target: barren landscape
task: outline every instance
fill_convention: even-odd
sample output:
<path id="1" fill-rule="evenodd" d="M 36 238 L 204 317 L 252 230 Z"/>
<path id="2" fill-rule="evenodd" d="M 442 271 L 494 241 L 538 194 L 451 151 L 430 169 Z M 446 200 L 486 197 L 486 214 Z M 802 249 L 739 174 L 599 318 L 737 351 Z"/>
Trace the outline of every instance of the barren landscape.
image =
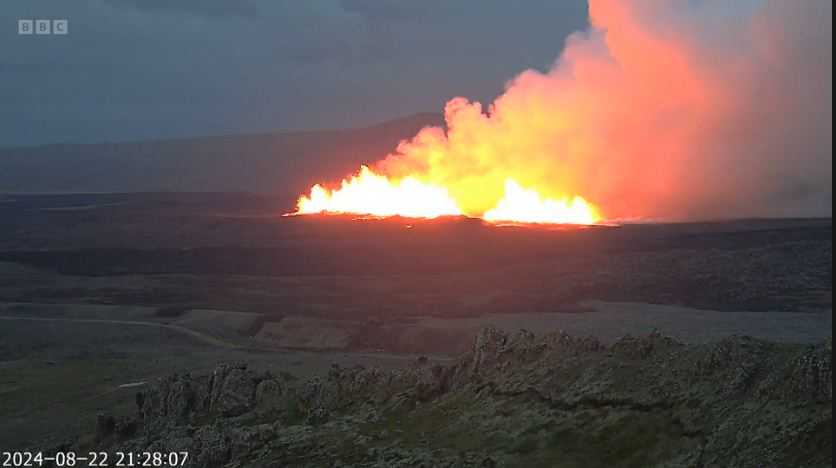
<path id="1" fill-rule="evenodd" d="M 4 468 L 740 468 L 833 468 L 832 236 L 832 0 L 547 0 L 515 2 L 504 0 L 86 0 L 2 0 L 0 11 L 0 465 Z"/>
<path id="2" fill-rule="evenodd" d="M 392 370 L 407 367 L 421 355 L 429 358 L 427 365 L 451 365 L 463 353 L 473 352 L 474 337 L 487 326 L 512 335 L 523 329 L 542 337 L 562 332 L 578 338 L 592 336 L 604 346 L 616 346 L 627 336 L 645 337 L 656 332 L 699 349 L 709 349 L 733 336 L 747 335 L 771 348 L 800 350 L 827 341 L 832 334 L 832 222 L 828 220 L 755 220 L 689 224 L 604 226 L 589 228 L 494 227 L 460 217 L 430 221 L 357 219 L 334 217 L 287 218 L 271 199 L 257 196 L 152 194 L 69 196 L 9 195 L 1 207 L 6 221 L 0 235 L 0 376 L 2 428 L 0 439 L 14 447 L 94 443 L 97 414 L 131 419 L 136 411 L 134 394 L 156 388 L 157 380 L 175 373 L 203 378 L 224 362 L 244 362 L 256 373 L 267 372 L 298 383 L 326 376 L 332 365 Z M 231 206 L 248 216 L 227 216 Z M 83 217 L 74 207 L 84 204 Z"/>

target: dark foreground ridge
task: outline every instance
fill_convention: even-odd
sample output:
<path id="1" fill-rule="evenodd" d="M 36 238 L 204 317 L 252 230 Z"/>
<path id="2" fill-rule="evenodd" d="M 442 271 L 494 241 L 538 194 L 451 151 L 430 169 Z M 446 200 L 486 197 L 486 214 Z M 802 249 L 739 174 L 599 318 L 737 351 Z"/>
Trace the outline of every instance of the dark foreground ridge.
<path id="1" fill-rule="evenodd" d="M 514 336 L 489 328 L 478 334 L 470 351 L 448 366 L 421 359 L 401 371 L 334 367 L 326 378 L 301 382 L 288 375 L 278 376 L 253 372 L 244 364 L 221 365 L 209 376 L 174 375 L 158 382 L 152 389 L 137 395 L 138 415 L 125 419 L 100 416 L 96 438 L 74 448 L 116 451 L 189 451 L 193 467 L 586 467 L 779 467 L 820 468 L 832 466 L 832 340 L 817 346 L 775 344 L 738 336 L 710 345 L 686 346 L 657 333 L 643 338 L 626 337 L 608 348 L 592 338 L 579 339 L 563 334 L 534 335 L 523 330 Z"/>

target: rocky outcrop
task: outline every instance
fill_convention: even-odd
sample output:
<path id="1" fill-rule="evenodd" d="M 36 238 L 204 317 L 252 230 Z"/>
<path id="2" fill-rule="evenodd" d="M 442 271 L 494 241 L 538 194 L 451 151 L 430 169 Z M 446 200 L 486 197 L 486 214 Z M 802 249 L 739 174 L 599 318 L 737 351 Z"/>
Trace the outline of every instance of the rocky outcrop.
<path id="1" fill-rule="evenodd" d="M 208 389 L 208 408 L 211 413 L 229 417 L 239 416 L 249 411 L 255 406 L 256 398 L 256 389 L 262 379 L 249 372 L 246 363 L 236 365 L 222 365 L 215 369 L 209 382 Z"/>
<path id="2" fill-rule="evenodd" d="M 791 363 L 786 381 L 787 385 L 783 397 L 796 401 L 808 399 L 821 403 L 832 402 L 833 392 L 832 345 L 832 339 L 825 344 L 812 348 L 804 352 Z"/>
<path id="3" fill-rule="evenodd" d="M 158 421 L 164 421 L 170 424 L 186 423 L 202 403 L 206 389 L 200 383 L 193 380 L 190 374 L 180 375 L 176 374 L 171 376 L 161 379 L 153 389 L 147 392 L 138 394 L 136 400 L 139 412 L 140 419 L 147 422 Z"/>
<path id="4" fill-rule="evenodd" d="M 657 332 L 645 337 L 626 337 L 608 348 L 593 338 L 576 338 L 558 332 L 538 337 L 527 331 L 512 334 L 486 328 L 474 340 L 470 351 L 451 364 L 443 366 L 423 358 L 399 370 L 334 366 L 327 375 L 300 383 L 253 371 L 243 364 L 221 365 L 209 377 L 171 376 L 137 397 L 139 431 L 128 440 L 111 439 L 122 450 L 186 450 L 193 454 L 193 467 L 439 466 L 462 467 L 575 466 L 606 467 L 823 467 L 832 465 L 832 343 L 811 347 L 772 344 L 744 337 L 732 337 L 716 344 L 686 346 Z"/>

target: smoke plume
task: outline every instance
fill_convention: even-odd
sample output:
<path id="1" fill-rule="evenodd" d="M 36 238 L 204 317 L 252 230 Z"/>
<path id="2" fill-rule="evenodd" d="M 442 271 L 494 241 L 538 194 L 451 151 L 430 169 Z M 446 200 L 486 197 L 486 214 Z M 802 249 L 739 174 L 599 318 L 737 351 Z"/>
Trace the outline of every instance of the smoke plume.
<path id="1" fill-rule="evenodd" d="M 590 28 L 570 36 L 558 60 L 548 72 L 529 70 L 510 81 L 504 94 L 488 107 L 462 98 L 451 99 L 446 108 L 447 129 L 427 128 L 375 167 L 376 171 L 398 177 L 418 174 L 425 180 L 447 188 L 465 213 L 478 215 L 494 207 L 501 198 L 508 178 L 552 198 L 581 195 L 601 208 L 606 218 L 683 219 L 751 216 L 832 216 L 832 3 L 828 0 L 739 0 L 590 0 Z"/>

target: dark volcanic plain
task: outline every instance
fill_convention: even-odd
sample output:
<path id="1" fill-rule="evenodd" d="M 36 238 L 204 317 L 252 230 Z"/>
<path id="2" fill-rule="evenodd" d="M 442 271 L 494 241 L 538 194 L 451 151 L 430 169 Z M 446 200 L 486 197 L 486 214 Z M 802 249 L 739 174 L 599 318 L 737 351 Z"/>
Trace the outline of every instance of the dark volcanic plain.
<path id="1" fill-rule="evenodd" d="M 360 220 L 347 217 L 284 217 L 289 200 L 241 193 L 196 194 L 149 193 L 66 195 L 0 195 L 0 448 L 157 446 L 173 450 L 172 440 L 181 440 L 201 461 L 196 466 L 286 466 L 320 466 L 324 459 L 348 466 L 828 466 L 832 449 L 832 386 L 825 388 L 832 322 L 832 219 L 744 220 L 690 224 L 656 224 L 581 228 L 495 227 L 471 219 L 407 220 Z M 749 457 L 766 465 L 716 462 L 741 448 L 723 438 L 730 426 L 750 433 L 742 439 L 755 448 L 772 441 L 778 452 Z M 794 420 L 759 439 L 741 408 L 730 417 L 717 395 L 774 413 L 758 413 L 764 425 Z M 136 393 L 186 406 L 182 408 L 137 407 Z M 460 443 L 432 436 L 451 424 L 459 428 Z M 468 417 L 482 421 L 481 436 L 467 435 Z M 255 392 L 240 407 L 226 408 L 239 392 Z M 374 395 L 360 394 L 358 379 L 380 386 Z M 666 387 L 629 380 L 629 368 L 643 379 L 668 383 Z M 331 364 L 367 366 L 367 371 L 330 370 Z M 318 438 L 334 443 L 318 452 L 307 445 Z M 307 379 L 318 376 L 327 380 L 311 394 Z M 683 376 L 699 367 L 691 394 Z M 569 387 L 542 387 L 560 374 Z M 477 341 L 472 338 L 486 325 L 497 328 Z M 234 433 L 206 428 L 222 420 Z M 247 362 L 246 372 L 239 365 L 216 368 L 219 362 Z M 184 396 L 164 385 L 176 385 L 195 392 Z M 545 339 L 512 334 L 522 327 Z M 785 377 L 799 386 L 789 390 L 776 381 Z M 382 384 L 384 369 L 402 369 Z M 574 357 L 558 365 L 554 359 L 563 352 Z M 611 452 L 595 452 L 595 442 L 611 447 Z M 504 423 L 520 429 L 500 436 Z M 414 368 L 416 355 L 430 356 Z M 623 341 L 627 333 L 647 338 Z M 362 406 L 379 396 L 381 405 Z"/>

